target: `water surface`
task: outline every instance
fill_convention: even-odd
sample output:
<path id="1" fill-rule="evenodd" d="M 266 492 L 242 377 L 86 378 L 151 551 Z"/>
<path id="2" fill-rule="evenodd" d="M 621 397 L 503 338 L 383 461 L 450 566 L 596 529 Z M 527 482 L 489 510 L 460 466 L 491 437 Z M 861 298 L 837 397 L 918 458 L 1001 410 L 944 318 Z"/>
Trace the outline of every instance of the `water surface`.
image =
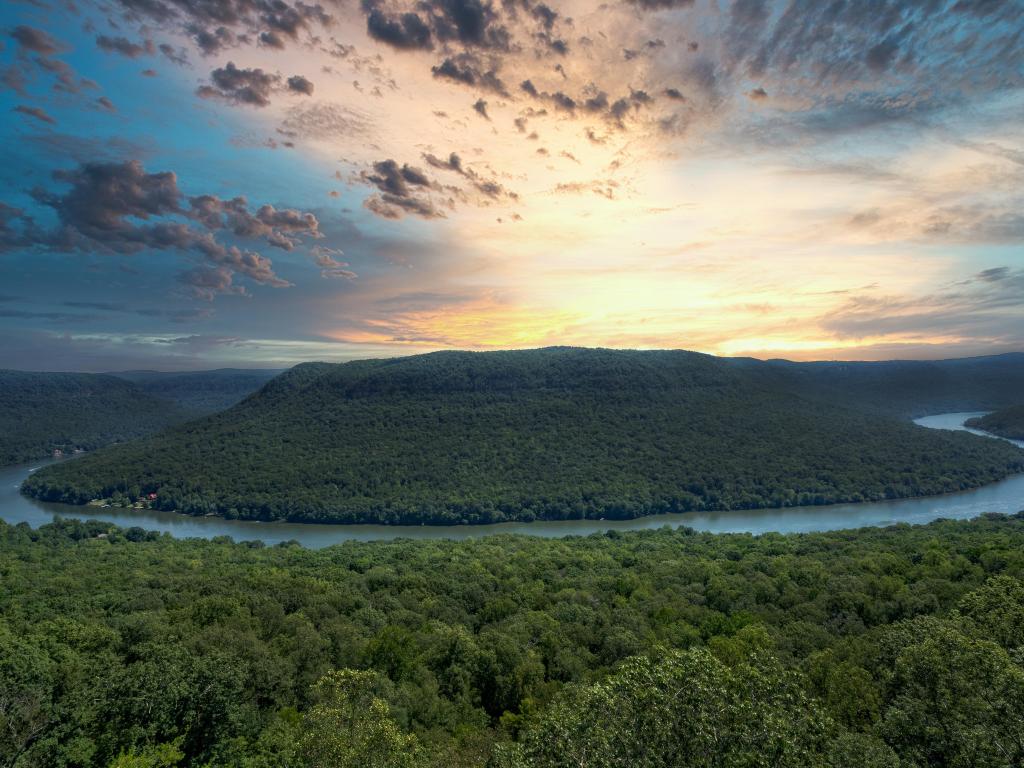
<path id="1" fill-rule="evenodd" d="M 11 524 L 26 522 L 34 527 L 51 522 L 55 516 L 95 519 L 169 533 L 177 538 L 229 536 L 237 541 L 260 540 L 270 545 L 293 539 L 310 548 L 320 548 L 348 540 L 435 539 L 467 539 L 502 533 L 513 533 L 549 537 L 584 535 L 611 530 L 636 530 L 685 525 L 701 531 L 716 533 L 812 532 L 902 523 L 923 524 L 939 518 L 968 519 L 987 512 L 1014 513 L 1024 509 L 1024 473 L 977 489 L 938 496 L 878 502 L 819 506 L 655 515 L 627 521 L 582 520 L 447 526 L 400 526 L 308 524 L 227 520 L 215 517 L 193 517 L 171 512 L 78 506 L 40 502 L 21 495 L 18 487 L 31 471 L 52 462 L 39 462 L 0 470 L 0 517 Z M 916 423 L 927 428 L 962 430 L 965 420 L 982 413 L 950 413 L 916 419 Z M 1011 441 L 1024 449 L 1024 441 Z"/>

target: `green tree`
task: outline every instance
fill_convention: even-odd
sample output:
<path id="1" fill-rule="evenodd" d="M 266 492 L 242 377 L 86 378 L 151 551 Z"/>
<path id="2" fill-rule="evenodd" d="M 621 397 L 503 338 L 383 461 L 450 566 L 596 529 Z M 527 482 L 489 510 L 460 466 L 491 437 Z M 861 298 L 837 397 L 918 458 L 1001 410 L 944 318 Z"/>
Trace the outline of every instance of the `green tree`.
<path id="1" fill-rule="evenodd" d="M 175 768 L 184 757 L 177 743 L 167 743 L 141 749 L 142 750 L 133 749 L 120 755 L 109 764 L 109 768 Z"/>
<path id="2" fill-rule="evenodd" d="M 979 589 L 966 595 L 959 604 L 959 612 L 975 629 L 978 635 L 998 643 L 1008 649 L 1024 647 L 1024 582 L 1001 574 L 989 580 Z"/>
<path id="3" fill-rule="evenodd" d="M 794 674 L 784 671 L 775 659 L 761 652 L 730 668 L 704 649 L 687 651 L 662 651 L 657 659 L 638 657 L 627 660 L 612 677 L 596 684 L 568 688 L 527 733 L 521 747 L 501 749 L 495 763 L 499 766 L 530 766 L 534 768 L 666 768 L 683 765 L 689 768 L 776 768 L 822 765 L 833 724 L 803 693 Z"/>
<path id="4" fill-rule="evenodd" d="M 880 730 L 887 742 L 903 756 L 917 765 L 947 768 L 1002 768 L 1024 764 L 1024 669 L 1014 664 L 1005 649 L 993 642 L 969 637 L 949 622 L 931 618 L 919 618 L 889 630 L 887 639 L 894 656 L 892 676 L 889 682 L 889 705 L 883 714 Z"/>
<path id="5" fill-rule="evenodd" d="M 392 718 L 389 705 L 379 695 L 380 677 L 372 672 L 345 669 L 328 673 L 314 686 L 318 702 L 307 713 L 304 719 L 304 733 L 300 742 L 301 754 L 310 768 L 410 768 L 417 765 L 418 745 L 415 737 L 403 733 Z"/>

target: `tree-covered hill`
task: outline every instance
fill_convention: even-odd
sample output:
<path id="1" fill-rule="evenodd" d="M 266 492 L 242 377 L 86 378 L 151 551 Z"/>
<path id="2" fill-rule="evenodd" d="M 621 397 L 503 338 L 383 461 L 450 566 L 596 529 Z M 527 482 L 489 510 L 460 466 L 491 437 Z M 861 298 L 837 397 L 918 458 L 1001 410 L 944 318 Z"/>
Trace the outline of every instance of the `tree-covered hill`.
<path id="1" fill-rule="evenodd" d="M 152 433 L 183 419 L 186 415 L 172 404 L 144 392 L 134 385 L 113 376 L 71 373 L 40 373 L 0 370 L 0 466 L 30 461 L 52 455 L 57 451 L 67 453 L 79 450 L 91 450 L 109 444 Z"/>
<path id="2" fill-rule="evenodd" d="M 550 539 L 498 536 L 466 541 L 353 542 L 319 551 L 172 538 L 102 523 L 60 522 L 37 529 L 0 523 L 0 761 L 2 768 L 590 768 L 852 768 L 1016 768 L 1024 760 L 1024 516 L 799 535 L 707 535 L 682 529 Z"/>
<path id="3" fill-rule="evenodd" d="M 193 416 L 204 415 L 226 409 L 256 391 L 281 371 L 265 369 L 217 369 L 205 371 L 163 372 L 145 370 L 117 372 L 110 374 L 129 381 L 148 394 L 173 402 Z"/>
<path id="4" fill-rule="evenodd" d="M 447 523 L 592 517 L 627 518 L 659 512 L 764 507 L 894 498 L 958 490 L 983 484 L 1024 469 L 1024 453 L 1011 446 L 970 435 L 925 430 L 888 416 L 858 411 L 768 364 L 743 363 L 680 351 L 638 352 L 555 348 L 517 352 L 445 353 L 338 364 L 303 364 L 269 382 L 261 391 L 227 411 L 34 474 L 25 484 L 26 492 L 44 499 L 83 503 L 102 497 L 119 503 L 155 493 L 154 506 L 194 514 L 322 522 Z"/>
<path id="5" fill-rule="evenodd" d="M 785 386 L 808 396 L 870 412 L 909 418 L 940 413 L 991 410 L 1017 404 L 1024 389 L 1024 352 L 1000 355 L 935 361 L 826 362 L 796 363 L 776 360 L 765 362 L 735 359 L 733 364 L 769 371 Z"/>
<path id="6" fill-rule="evenodd" d="M 1018 405 L 995 411 L 984 416 L 968 420 L 967 425 L 1006 438 L 1018 440 L 1024 440 L 1024 405 Z"/>

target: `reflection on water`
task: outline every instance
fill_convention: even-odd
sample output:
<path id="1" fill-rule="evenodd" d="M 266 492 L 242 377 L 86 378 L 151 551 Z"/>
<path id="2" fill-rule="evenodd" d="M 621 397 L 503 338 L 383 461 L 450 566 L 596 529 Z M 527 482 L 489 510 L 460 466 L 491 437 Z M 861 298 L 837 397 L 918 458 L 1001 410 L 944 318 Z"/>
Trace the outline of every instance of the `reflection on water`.
<path id="1" fill-rule="evenodd" d="M 229 536 L 237 541 L 258 540 L 271 544 L 293 539 L 313 549 L 349 540 L 368 541 L 400 538 L 423 539 L 466 539 L 502 533 L 513 533 L 549 537 L 584 535 L 611 530 L 636 530 L 685 525 L 701 531 L 717 533 L 809 532 L 901 523 L 920 524 L 940 518 L 967 519 L 987 512 L 1014 513 L 1024 509 L 1024 475 L 1019 475 L 973 490 L 940 496 L 882 502 L 760 510 L 667 514 L 626 521 L 585 520 L 499 524 L 480 526 L 396 526 L 271 523 L 226 520 L 213 517 L 197 518 L 170 512 L 75 506 L 40 502 L 22 496 L 17 489 L 28 474 L 51 461 L 0 470 L 0 517 L 11 524 L 26 522 L 34 527 L 50 522 L 54 516 L 89 518 L 169 533 L 178 538 Z M 962 429 L 965 420 L 979 413 L 957 413 L 931 416 L 916 420 L 919 425 L 940 429 Z M 1023 441 L 1012 441 L 1024 448 Z"/>

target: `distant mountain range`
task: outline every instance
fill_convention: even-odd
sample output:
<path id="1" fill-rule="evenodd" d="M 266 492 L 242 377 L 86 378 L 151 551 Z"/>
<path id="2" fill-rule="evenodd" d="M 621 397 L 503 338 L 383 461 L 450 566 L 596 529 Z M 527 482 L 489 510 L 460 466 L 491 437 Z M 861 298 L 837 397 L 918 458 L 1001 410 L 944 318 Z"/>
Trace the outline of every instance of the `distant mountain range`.
<path id="1" fill-rule="evenodd" d="M 769 507 L 905 497 L 971 488 L 1024 469 L 1024 453 L 1012 446 L 965 433 L 931 431 L 911 425 L 906 417 L 931 412 L 995 408 L 1024 392 L 1024 354 L 965 361 L 807 364 L 722 358 L 680 351 L 621 351 L 569 348 L 480 353 L 451 352 L 340 364 L 312 363 L 294 367 L 230 409 L 33 474 L 24 491 L 44 499 L 81 503 L 100 498 L 123 504 L 145 496 L 155 508 L 265 520 L 398 523 L 467 523 L 588 517 L 629 518 L 658 512 Z"/>
<path id="2" fill-rule="evenodd" d="M 106 374 L 31 372 L 0 370 L 0 466 L 35 460 L 49 456 L 90 450 L 155 432 L 161 429 L 229 407 L 257 389 L 280 371 L 222 369 L 213 371 L 170 373 L 143 371 Z"/>
<path id="3" fill-rule="evenodd" d="M 246 369 L 224 368 L 215 370 L 182 372 L 163 372 L 142 370 L 118 372 L 109 374 L 133 383 L 143 392 L 172 402 L 194 415 L 203 415 L 226 409 L 260 388 L 269 380 L 282 373 L 282 369 Z"/>

